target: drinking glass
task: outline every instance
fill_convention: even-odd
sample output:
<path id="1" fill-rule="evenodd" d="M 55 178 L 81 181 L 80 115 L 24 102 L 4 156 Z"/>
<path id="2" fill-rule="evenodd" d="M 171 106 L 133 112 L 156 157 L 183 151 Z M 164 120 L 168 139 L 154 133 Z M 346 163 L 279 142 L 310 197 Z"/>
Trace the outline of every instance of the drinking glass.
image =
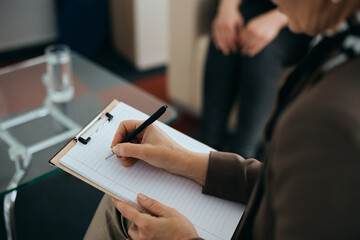
<path id="1" fill-rule="evenodd" d="M 74 88 L 72 75 L 71 58 L 71 53 L 70 49 L 67 45 L 59 44 L 57 45 L 52 45 L 48 46 L 45 50 L 45 55 L 47 63 L 46 72 L 44 76 L 44 80 L 47 86 L 48 90 L 49 97 L 52 102 L 61 103 L 69 101 L 73 98 L 74 94 Z"/>

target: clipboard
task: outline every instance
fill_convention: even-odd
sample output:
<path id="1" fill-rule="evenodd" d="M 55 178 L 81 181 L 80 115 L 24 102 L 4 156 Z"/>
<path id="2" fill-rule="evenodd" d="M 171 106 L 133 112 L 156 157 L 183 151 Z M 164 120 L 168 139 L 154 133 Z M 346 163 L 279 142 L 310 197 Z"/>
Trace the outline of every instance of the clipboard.
<path id="1" fill-rule="evenodd" d="M 125 201 L 118 196 L 109 191 L 95 183 L 86 178 L 72 170 L 66 167 L 60 163 L 60 159 L 69 151 L 70 151 L 72 147 L 74 147 L 81 135 L 91 128 L 92 126 L 100 116 L 106 116 L 106 113 L 110 112 L 113 109 L 119 104 L 118 100 L 115 99 L 107 106 L 92 120 L 72 139 L 57 153 L 49 160 L 49 164 L 53 165 L 60 168 L 70 174 L 74 176 L 96 188 L 111 196 L 112 197 L 122 201 Z"/>
<path id="2" fill-rule="evenodd" d="M 238 203 L 216 198 L 202 194 L 200 185 L 192 180 L 166 171 L 152 166 L 144 161 L 139 161 L 131 168 L 126 169 L 126 174 L 119 174 L 125 169 L 120 162 L 115 158 L 102 162 L 105 155 L 103 150 L 110 145 L 111 136 L 120 122 L 129 119 L 146 119 L 148 116 L 140 111 L 124 103 L 114 100 L 106 107 L 84 128 L 52 158 L 49 162 L 81 180 L 109 195 L 114 198 L 131 204 L 141 211 L 146 212 L 137 202 L 137 194 L 142 193 L 167 205 L 174 208 L 187 217 L 193 224 L 198 233 L 202 238 L 211 240 L 230 239 L 234 232 L 245 208 L 244 206 Z M 193 139 L 161 122 L 156 122 L 157 126 L 167 134 L 176 142 L 191 151 L 208 153 L 214 149 L 206 145 Z M 93 140 L 94 146 L 98 146 L 99 151 L 84 151 L 88 145 L 83 145 L 79 144 L 79 136 L 88 129 L 88 135 L 100 128 L 104 121 L 93 124 L 101 116 L 105 115 L 108 111 L 115 116 L 113 122 L 106 126 Z M 224 226 L 223 223 L 229 219 L 233 219 Z M 102 168 L 106 173 L 101 173 Z M 96 165 L 101 161 L 101 165 Z M 107 184 L 110 179 L 111 183 Z M 94 128 L 90 128 L 92 124 Z M 115 169 L 120 171 L 112 171 Z"/>

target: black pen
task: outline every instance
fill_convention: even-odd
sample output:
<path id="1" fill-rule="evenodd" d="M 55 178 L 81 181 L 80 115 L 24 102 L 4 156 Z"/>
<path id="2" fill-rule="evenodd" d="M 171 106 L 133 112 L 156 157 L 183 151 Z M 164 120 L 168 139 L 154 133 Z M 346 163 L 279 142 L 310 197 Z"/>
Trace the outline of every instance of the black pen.
<path id="1" fill-rule="evenodd" d="M 168 107 L 169 106 L 165 105 L 161 107 L 152 115 L 144 122 L 130 134 L 124 139 L 120 142 L 122 143 L 129 142 L 137 135 L 147 127 L 153 123 L 155 121 L 161 117 Z M 114 155 L 115 153 L 111 150 L 105 159 L 107 159 Z"/>

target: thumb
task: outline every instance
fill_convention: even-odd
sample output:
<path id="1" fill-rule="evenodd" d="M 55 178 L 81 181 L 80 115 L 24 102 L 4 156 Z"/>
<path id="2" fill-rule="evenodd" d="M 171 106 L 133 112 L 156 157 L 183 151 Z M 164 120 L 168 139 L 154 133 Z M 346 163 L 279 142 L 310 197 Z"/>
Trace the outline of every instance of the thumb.
<path id="1" fill-rule="evenodd" d="M 117 156 L 133 158 L 142 159 L 144 159 L 144 145 L 140 144 L 130 143 L 122 143 L 115 145 L 112 149 L 112 150 Z"/>
<path id="2" fill-rule="evenodd" d="M 138 202 L 140 205 L 142 207 L 153 215 L 161 217 L 166 216 L 167 216 L 171 208 L 159 202 L 144 195 L 140 193 L 137 197 Z"/>

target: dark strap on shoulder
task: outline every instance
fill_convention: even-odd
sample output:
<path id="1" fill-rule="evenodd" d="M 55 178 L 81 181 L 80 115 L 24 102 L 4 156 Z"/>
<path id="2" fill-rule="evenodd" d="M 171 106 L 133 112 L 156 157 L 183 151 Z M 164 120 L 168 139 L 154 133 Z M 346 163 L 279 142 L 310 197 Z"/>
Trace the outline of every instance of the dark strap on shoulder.
<path id="1" fill-rule="evenodd" d="M 269 120 L 265 130 L 265 140 L 270 141 L 276 123 L 280 115 L 281 115 L 285 108 L 289 106 L 293 101 L 309 82 L 310 77 L 314 80 L 314 85 L 321 77 L 321 71 L 318 71 L 324 63 L 329 57 L 333 50 L 339 47 L 347 34 L 343 33 L 337 35 L 333 37 L 324 37 L 322 41 L 315 46 L 305 57 L 292 73 L 288 77 L 285 83 L 279 92 L 277 99 L 277 106 L 270 119 Z M 318 76 L 314 76 L 314 74 L 318 74 Z"/>

